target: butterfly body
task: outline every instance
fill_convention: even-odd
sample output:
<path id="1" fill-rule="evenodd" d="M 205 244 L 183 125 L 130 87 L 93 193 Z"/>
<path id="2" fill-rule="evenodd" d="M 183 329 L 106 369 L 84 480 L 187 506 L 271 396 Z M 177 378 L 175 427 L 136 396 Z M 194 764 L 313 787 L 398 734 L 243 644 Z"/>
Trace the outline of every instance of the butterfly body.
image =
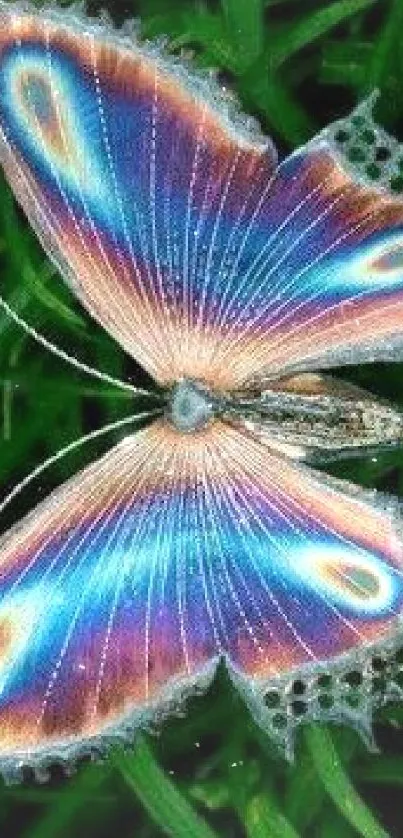
<path id="1" fill-rule="evenodd" d="M 400 690 L 395 680 L 381 697 L 371 689 L 373 654 L 393 655 L 402 640 L 403 544 L 399 503 L 312 471 L 301 461 L 402 443 L 402 414 L 354 387 L 315 373 L 344 363 L 401 358 L 403 326 L 403 198 L 393 191 L 403 158 L 401 146 L 375 125 L 369 101 L 279 164 L 272 143 L 261 136 L 254 123 L 233 113 L 233 105 L 211 79 L 194 73 L 159 49 L 78 12 L 0 2 L 0 159 L 11 186 L 54 264 L 84 307 L 155 380 L 163 394 L 164 416 L 121 442 L 57 490 L 0 540 L 0 767 L 7 778 L 15 778 L 24 763 L 39 769 L 57 759 L 65 761 L 124 737 L 172 711 L 185 694 L 208 682 L 221 659 L 262 727 L 288 749 L 299 720 L 292 713 L 293 679 L 306 679 L 306 718 L 346 719 L 363 729 L 376 705 Z M 355 713 L 346 700 L 345 677 L 352 666 L 362 674 L 362 706 Z M 324 709 L 319 700 L 320 673 L 331 673 L 335 686 L 332 706 Z M 266 694 L 277 689 L 282 712 L 267 707 Z M 359 145 L 359 164 L 350 159 Z"/>
<path id="2" fill-rule="evenodd" d="M 378 400 L 362 389 L 327 376 L 309 373 L 290 376 L 260 383 L 256 380 L 238 392 L 217 392 L 201 383 L 183 379 L 168 391 L 166 416 L 176 429 L 183 432 L 196 432 L 217 417 L 246 429 L 257 437 L 265 438 L 267 446 L 286 450 L 289 456 L 299 459 L 331 458 L 401 445 L 403 438 L 403 415 L 387 403 Z"/>

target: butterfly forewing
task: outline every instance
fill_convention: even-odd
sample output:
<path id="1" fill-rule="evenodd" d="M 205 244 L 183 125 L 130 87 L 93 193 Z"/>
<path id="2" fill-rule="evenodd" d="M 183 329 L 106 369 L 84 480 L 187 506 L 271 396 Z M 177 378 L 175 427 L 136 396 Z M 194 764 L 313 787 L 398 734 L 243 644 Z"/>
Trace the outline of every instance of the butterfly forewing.
<path id="1" fill-rule="evenodd" d="M 86 307 L 159 381 L 175 381 L 187 369 L 197 376 L 218 338 L 207 313 L 212 299 L 212 283 L 221 284 L 216 274 L 217 260 L 223 258 L 230 223 L 238 217 L 246 200 L 250 214 L 253 198 L 248 198 L 249 189 L 258 193 L 273 173 L 275 159 L 266 142 L 250 137 L 245 127 L 239 134 L 215 99 L 215 88 L 163 59 L 154 48 L 139 47 L 124 37 L 109 35 L 95 24 L 82 25 L 72 17 L 55 12 L 47 14 L 25 13 L 1 4 L 0 67 L 0 123 L 2 131 L 2 158 L 9 179 L 46 248 Z M 234 249 L 230 246 L 226 258 L 228 264 Z"/>
<path id="2" fill-rule="evenodd" d="M 4 2 L 0 7 L 0 105 L 1 157 L 10 182 L 48 252 L 85 306 L 158 381 L 168 383 L 187 376 L 227 390 L 260 373 L 349 362 L 359 357 L 386 357 L 398 349 L 403 302 L 402 239 L 403 202 L 387 193 L 383 183 L 399 171 L 400 148 L 372 125 L 369 103 L 355 118 L 371 124 L 359 130 L 352 121 L 334 126 L 278 167 L 272 145 L 232 116 L 231 108 L 208 79 L 203 80 L 158 53 L 158 48 L 137 46 L 131 40 L 68 12 L 26 10 Z M 390 158 L 386 164 L 373 163 L 379 143 Z M 373 144 L 364 154 L 361 134 L 373 136 Z M 356 157 L 365 161 L 354 169 L 349 157 Z M 382 175 L 380 183 L 373 183 L 374 168 Z"/>

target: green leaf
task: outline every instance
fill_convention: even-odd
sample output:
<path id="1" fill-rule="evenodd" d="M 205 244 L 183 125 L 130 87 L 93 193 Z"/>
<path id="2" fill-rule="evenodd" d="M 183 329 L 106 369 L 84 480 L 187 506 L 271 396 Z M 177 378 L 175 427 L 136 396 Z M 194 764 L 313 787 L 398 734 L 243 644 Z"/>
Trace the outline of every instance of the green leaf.
<path id="1" fill-rule="evenodd" d="M 356 778 L 361 782 L 388 784 L 403 786 L 403 758 L 398 756 L 394 757 L 384 757 L 380 756 L 372 759 L 370 762 L 358 767 L 355 773 Z"/>
<path id="2" fill-rule="evenodd" d="M 16 288 L 8 297 L 7 301 L 11 308 L 21 314 L 28 305 L 31 299 L 31 297 L 22 285 Z M 8 353 L 4 352 L 5 347 L 4 338 L 7 333 L 15 331 L 16 327 L 14 323 L 8 315 L 0 307 L 0 329 L 1 351 L 0 360 Z"/>
<path id="3" fill-rule="evenodd" d="M 248 838 L 281 838 L 299 838 L 298 834 L 293 827 L 279 809 L 273 797 L 266 793 L 255 797 L 250 802 L 247 807 L 245 818 L 245 824 Z"/>
<path id="4" fill-rule="evenodd" d="M 326 728 L 319 726 L 311 726 L 305 730 L 305 738 L 319 779 L 336 806 L 347 820 L 363 838 L 390 838 L 389 834 L 384 829 L 353 786 L 341 763 L 339 756 L 334 746 L 330 733 Z"/>
<path id="5" fill-rule="evenodd" d="M 257 59 L 262 52 L 264 32 L 263 17 L 264 7 L 263 0 L 221 0 L 224 14 L 230 38 L 236 49 L 239 61 L 243 66 L 247 66 Z"/>
<path id="6" fill-rule="evenodd" d="M 55 398 L 76 396 L 78 398 L 90 398 L 94 397 L 112 399 L 118 403 L 130 401 L 132 407 L 134 403 L 133 395 L 130 391 L 120 390 L 101 383 L 83 383 L 74 373 L 68 378 L 63 378 L 54 374 L 47 375 L 41 382 L 41 396 L 46 397 L 51 394 Z M 6 373 L 4 369 L 0 367 L 0 386 L 9 383 L 13 388 L 29 395 L 35 388 L 35 382 L 32 375 L 39 376 L 42 371 L 35 369 L 29 374 L 23 371 Z"/>
<path id="7" fill-rule="evenodd" d="M 64 791 L 50 799 L 46 814 L 43 818 L 38 819 L 36 826 L 30 828 L 26 834 L 26 838 L 61 838 L 61 836 L 69 836 L 77 834 L 74 825 L 78 818 L 82 821 L 84 810 L 88 811 L 88 807 L 91 806 L 92 820 L 96 816 L 101 817 L 104 810 L 100 799 L 95 807 L 92 799 L 94 794 L 100 787 L 105 779 L 105 771 L 97 767 L 90 766 L 86 770 L 82 771 L 75 781 L 71 781 Z"/>
<path id="8" fill-rule="evenodd" d="M 148 37 L 154 37 L 161 34 L 170 36 L 169 44 L 171 51 L 177 51 L 188 48 L 192 49 L 196 46 L 202 47 L 203 51 L 202 55 L 197 56 L 197 64 L 210 67 L 217 66 L 228 69 L 237 76 L 244 68 L 240 65 L 239 54 L 236 46 L 231 39 L 227 30 L 222 16 L 201 7 L 200 9 L 184 10 L 177 14 L 164 14 L 147 21 L 143 27 L 144 34 Z"/>
<path id="9" fill-rule="evenodd" d="M 308 755 L 300 753 L 298 757 L 297 770 L 290 772 L 290 776 L 285 791 L 285 809 L 292 822 L 297 824 L 304 832 L 315 822 L 322 807 L 326 794 L 321 784 L 316 782 L 315 771 L 312 765 L 312 762 Z M 309 806 L 305 805 L 309 798 Z"/>
<path id="10" fill-rule="evenodd" d="M 338 2 L 331 2 L 325 7 L 314 12 L 284 33 L 283 38 L 270 46 L 270 65 L 273 71 L 292 55 L 318 38 L 324 35 L 335 26 L 343 22 L 353 15 L 371 6 L 377 0 L 338 0 Z"/>
<path id="11" fill-rule="evenodd" d="M 343 42 L 332 40 L 326 42 L 323 47 L 319 79 L 323 84 L 343 84 L 361 91 L 368 86 L 368 65 L 373 53 L 373 45 L 370 41 L 354 40 Z"/>
<path id="12" fill-rule="evenodd" d="M 201 783 L 196 783 L 190 787 L 189 792 L 191 796 L 196 802 L 200 802 L 208 809 L 213 811 L 227 806 L 231 804 L 229 797 L 229 790 L 228 785 L 221 777 L 217 780 L 205 780 Z"/>
<path id="13" fill-rule="evenodd" d="M 398 53 L 401 47 L 401 36 L 403 25 L 403 3 L 399 0 L 394 0 L 391 5 L 391 9 L 385 25 L 377 41 L 373 46 L 371 54 L 371 59 L 367 67 L 367 88 L 370 90 L 377 86 L 381 86 L 384 82 Z"/>
<path id="14" fill-rule="evenodd" d="M 126 783 L 133 791 L 148 812 L 151 818 L 162 830 L 166 835 L 172 838 L 212 838 L 218 838 L 204 820 L 198 816 L 187 800 L 181 793 L 158 765 L 150 749 L 143 738 L 138 738 L 130 756 L 121 750 L 115 751 L 111 759 Z"/>
<path id="15" fill-rule="evenodd" d="M 69 326 L 81 329 L 85 332 L 86 327 L 86 323 L 85 319 L 72 309 L 71 300 L 67 303 L 60 299 L 52 289 L 47 286 L 53 282 L 56 291 L 62 282 L 56 271 L 47 261 L 43 266 L 41 271 L 37 271 L 29 262 L 26 262 L 22 273 L 24 282 L 27 288 L 43 307 L 48 310 L 52 316 L 66 322 Z"/>
<path id="16" fill-rule="evenodd" d="M 328 810 L 318 833 L 321 838 L 356 838 L 357 833 L 354 829 L 347 825 L 345 821 L 339 816 L 334 816 L 334 813 L 329 811 Z"/>
<path id="17" fill-rule="evenodd" d="M 202 9 L 196 14 L 188 12 L 183 17 L 184 32 L 173 41 L 173 47 L 191 45 L 195 43 L 203 47 L 204 54 L 201 58 L 201 63 L 228 69 L 237 75 L 242 71 L 236 44 L 231 38 L 227 30 L 222 16 Z"/>
<path id="18" fill-rule="evenodd" d="M 277 78 L 270 78 L 263 74 L 245 83 L 245 96 L 251 99 L 255 108 L 266 114 L 270 130 L 275 130 L 287 143 L 291 147 L 297 146 L 305 142 L 315 131 L 315 127 L 309 117 L 288 88 Z"/>

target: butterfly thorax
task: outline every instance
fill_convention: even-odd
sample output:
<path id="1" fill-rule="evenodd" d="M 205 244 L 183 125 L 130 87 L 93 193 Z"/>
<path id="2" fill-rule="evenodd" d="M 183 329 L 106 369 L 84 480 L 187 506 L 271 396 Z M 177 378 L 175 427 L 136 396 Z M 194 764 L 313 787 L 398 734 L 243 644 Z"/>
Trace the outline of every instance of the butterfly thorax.
<path id="1" fill-rule="evenodd" d="M 199 430 L 209 422 L 214 417 L 214 400 L 212 395 L 209 390 L 199 383 L 186 379 L 182 379 L 172 389 L 169 401 L 168 412 L 169 419 L 177 430 L 184 432 L 190 432 Z"/>

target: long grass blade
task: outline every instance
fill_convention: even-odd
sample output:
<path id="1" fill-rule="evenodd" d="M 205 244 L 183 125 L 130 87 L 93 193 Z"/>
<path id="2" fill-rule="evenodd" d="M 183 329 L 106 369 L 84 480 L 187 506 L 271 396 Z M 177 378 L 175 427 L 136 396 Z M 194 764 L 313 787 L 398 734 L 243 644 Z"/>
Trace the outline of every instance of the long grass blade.
<path id="1" fill-rule="evenodd" d="M 229 35 L 232 41 L 238 48 L 238 54 L 243 65 L 248 65 L 257 59 L 263 50 L 263 45 L 264 27 L 263 22 L 264 4 L 263 0 L 222 0 L 222 6 L 228 30 Z"/>
<path id="2" fill-rule="evenodd" d="M 194 810 L 186 799 L 158 765 L 150 749 L 143 738 L 139 738 L 131 755 L 117 750 L 112 757 L 114 764 L 126 783 L 132 790 L 148 812 L 151 818 L 169 838 L 219 838 L 200 816 Z"/>
<path id="3" fill-rule="evenodd" d="M 279 809 L 273 798 L 268 794 L 263 794 L 252 799 L 247 808 L 245 821 L 248 838 L 289 838 L 299 838 L 298 833 Z"/>
<path id="4" fill-rule="evenodd" d="M 306 741 L 319 779 L 324 786 L 328 794 L 345 818 L 363 838 L 391 838 L 378 821 L 367 805 L 355 789 L 344 769 L 329 732 L 326 728 L 318 726 L 312 726 L 305 731 Z"/>
<path id="5" fill-rule="evenodd" d="M 369 8 L 377 0 L 338 0 L 338 2 L 332 2 L 310 14 L 297 24 L 289 29 L 271 48 L 270 63 L 273 70 L 277 68 L 292 55 L 330 31 L 333 28 L 359 12 Z"/>

